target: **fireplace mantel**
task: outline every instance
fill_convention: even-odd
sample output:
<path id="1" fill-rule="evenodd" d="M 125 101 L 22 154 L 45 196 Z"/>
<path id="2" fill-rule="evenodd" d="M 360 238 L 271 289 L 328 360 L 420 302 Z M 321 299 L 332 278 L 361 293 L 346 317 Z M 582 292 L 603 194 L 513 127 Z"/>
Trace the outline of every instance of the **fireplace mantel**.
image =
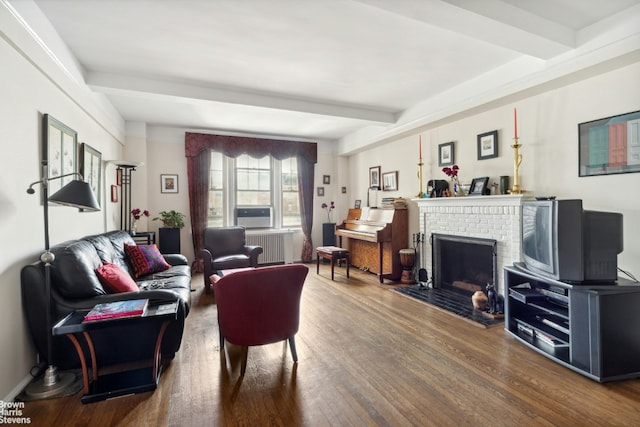
<path id="1" fill-rule="evenodd" d="M 420 232 L 425 234 L 426 243 L 422 255 L 421 265 L 427 268 L 431 277 L 432 271 L 432 259 L 431 248 L 428 244 L 431 234 L 435 233 L 493 239 L 497 241 L 498 292 L 503 293 L 504 288 L 502 271 L 504 267 L 521 260 L 521 208 L 523 200 L 530 198 L 525 195 L 496 195 L 492 196 L 480 196 L 427 198 L 411 199 L 419 206 Z"/>

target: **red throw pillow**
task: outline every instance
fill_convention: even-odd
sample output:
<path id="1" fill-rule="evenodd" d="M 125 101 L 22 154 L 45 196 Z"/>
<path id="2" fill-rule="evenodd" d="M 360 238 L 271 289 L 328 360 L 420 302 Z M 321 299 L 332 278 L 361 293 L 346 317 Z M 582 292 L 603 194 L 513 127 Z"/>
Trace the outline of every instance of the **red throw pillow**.
<path id="1" fill-rule="evenodd" d="M 137 278 L 144 275 L 162 271 L 169 269 L 172 266 L 167 263 L 155 244 L 149 245 L 129 245 L 125 244 L 125 250 L 129 258 L 129 260 L 134 270 L 134 276 Z"/>
<path id="2" fill-rule="evenodd" d="M 95 271 L 100 281 L 107 290 L 111 293 L 134 292 L 139 291 L 139 288 L 131 276 L 117 265 L 109 263 L 104 263 L 102 266 L 98 267 Z"/>

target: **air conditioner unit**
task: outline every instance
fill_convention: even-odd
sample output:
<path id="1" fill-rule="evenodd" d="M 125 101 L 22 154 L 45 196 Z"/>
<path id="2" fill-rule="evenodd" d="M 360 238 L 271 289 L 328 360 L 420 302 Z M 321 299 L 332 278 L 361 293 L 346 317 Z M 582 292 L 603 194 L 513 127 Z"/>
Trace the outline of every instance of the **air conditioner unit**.
<path id="1" fill-rule="evenodd" d="M 249 229 L 252 228 L 268 228 L 272 227 L 271 214 L 271 208 L 267 206 L 259 206 L 255 207 L 236 207 L 236 224 Z"/>

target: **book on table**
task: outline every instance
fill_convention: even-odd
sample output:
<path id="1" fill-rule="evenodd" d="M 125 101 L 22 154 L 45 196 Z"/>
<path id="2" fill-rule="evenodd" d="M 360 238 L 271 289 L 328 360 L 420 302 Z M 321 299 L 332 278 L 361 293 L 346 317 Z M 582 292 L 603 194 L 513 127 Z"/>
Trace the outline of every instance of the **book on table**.
<path id="1" fill-rule="evenodd" d="M 86 322 L 129 317 L 138 317 L 143 316 L 146 311 L 148 304 L 148 299 L 137 299 L 135 300 L 119 301 L 107 303 L 102 303 L 95 305 L 91 311 L 85 315 L 84 320 Z"/>

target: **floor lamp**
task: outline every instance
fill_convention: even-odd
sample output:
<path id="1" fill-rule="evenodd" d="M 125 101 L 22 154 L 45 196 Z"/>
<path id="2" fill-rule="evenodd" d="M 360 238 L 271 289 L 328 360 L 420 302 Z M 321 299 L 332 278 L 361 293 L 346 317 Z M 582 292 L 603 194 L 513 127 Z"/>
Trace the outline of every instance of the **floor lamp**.
<path id="1" fill-rule="evenodd" d="M 46 312 L 47 332 L 47 361 L 48 365 L 43 378 L 30 384 L 26 390 L 26 394 L 33 398 L 44 398 L 53 396 L 61 392 L 74 382 L 76 375 L 67 373 L 59 373 L 53 362 L 52 310 L 51 303 L 51 264 L 55 258 L 54 254 L 50 252 L 48 206 L 49 202 L 80 208 L 90 211 L 98 211 L 100 207 L 89 184 L 82 180 L 82 175 L 76 172 L 50 178 L 48 176 L 48 160 L 42 160 L 42 179 L 31 184 L 27 190 L 30 195 L 35 193 L 33 186 L 40 184 L 42 189 L 42 196 L 44 215 L 44 228 L 45 250 L 40 259 L 44 263 L 45 291 L 48 304 Z M 50 197 L 48 195 L 48 188 L 49 182 L 70 176 L 80 177 L 71 181 Z"/>

